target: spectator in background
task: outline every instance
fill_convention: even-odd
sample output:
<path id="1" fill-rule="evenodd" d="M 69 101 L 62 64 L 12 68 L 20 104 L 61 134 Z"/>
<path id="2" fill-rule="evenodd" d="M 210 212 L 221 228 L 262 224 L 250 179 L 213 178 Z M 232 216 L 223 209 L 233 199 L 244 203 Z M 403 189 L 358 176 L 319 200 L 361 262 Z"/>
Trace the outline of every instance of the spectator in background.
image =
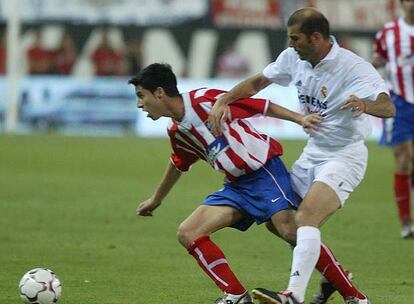
<path id="1" fill-rule="evenodd" d="M 247 61 L 241 54 L 237 52 L 234 41 L 227 42 L 227 44 L 223 52 L 219 55 L 215 69 L 215 76 L 222 78 L 241 78 L 246 77 L 249 72 Z"/>
<path id="2" fill-rule="evenodd" d="M 54 51 L 45 48 L 42 44 L 42 35 L 40 30 L 36 30 L 35 36 L 35 40 L 33 44 L 29 49 L 27 53 L 27 57 L 29 64 L 29 74 L 49 74 L 53 72 L 54 66 Z"/>
<path id="3" fill-rule="evenodd" d="M 0 74 L 5 74 L 6 72 L 6 36 L 4 32 L 2 32 L 4 31 L 0 32 Z"/>
<path id="4" fill-rule="evenodd" d="M 77 50 L 72 38 L 69 33 L 65 32 L 62 37 L 61 42 L 59 46 L 55 52 L 55 74 L 67 75 L 71 73 L 72 68 L 77 56 Z"/>
<path id="5" fill-rule="evenodd" d="M 110 44 L 108 33 L 108 31 L 104 30 L 102 36 L 101 43 L 92 55 L 92 60 L 95 66 L 95 74 L 98 76 L 107 76 L 126 75 L 126 67 L 124 55 L 113 48 Z"/>
<path id="6" fill-rule="evenodd" d="M 129 43 L 126 56 L 126 62 L 129 76 L 130 75 L 135 75 L 141 70 L 142 66 L 142 56 L 141 45 L 141 41 L 140 39 L 136 39 Z"/>
<path id="7" fill-rule="evenodd" d="M 396 107 L 396 114 L 395 118 L 385 120 L 383 134 L 380 143 L 393 148 L 395 161 L 394 181 L 393 183 L 396 203 L 399 213 L 399 218 L 402 226 L 401 235 L 404 239 L 414 238 L 414 228 L 413 219 L 411 213 L 411 199 L 412 177 L 414 165 L 414 86 L 413 82 L 414 72 L 414 53 L 413 49 L 414 29 L 414 0 L 401 0 L 402 11 L 404 16 L 386 24 L 378 33 L 376 37 L 375 52 L 375 58 L 372 63 L 376 67 L 382 67 L 386 65 L 390 74 L 391 90 L 391 97 Z"/>

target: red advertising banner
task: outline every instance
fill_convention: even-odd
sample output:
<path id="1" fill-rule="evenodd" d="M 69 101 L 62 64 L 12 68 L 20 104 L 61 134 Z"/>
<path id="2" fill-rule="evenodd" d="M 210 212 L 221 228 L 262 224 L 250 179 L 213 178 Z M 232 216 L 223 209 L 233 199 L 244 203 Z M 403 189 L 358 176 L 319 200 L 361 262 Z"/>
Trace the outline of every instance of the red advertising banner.
<path id="1" fill-rule="evenodd" d="M 245 27 L 268 28 L 279 28 L 282 26 L 282 22 L 280 10 L 280 0 L 257 0 L 253 1 L 247 0 L 211 0 L 211 11 L 213 24 L 218 27 Z"/>

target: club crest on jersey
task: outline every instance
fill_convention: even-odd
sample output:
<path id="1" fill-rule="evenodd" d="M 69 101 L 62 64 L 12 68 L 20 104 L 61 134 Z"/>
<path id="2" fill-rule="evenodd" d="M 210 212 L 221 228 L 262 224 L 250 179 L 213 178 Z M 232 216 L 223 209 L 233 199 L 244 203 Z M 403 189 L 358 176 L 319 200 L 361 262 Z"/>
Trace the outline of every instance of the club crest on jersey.
<path id="1" fill-rule="evenodd" d="M 322 86 L 320 90 L 320 93 L 323 98 L 326 98 L 328 95 L 328 91 L 326 86 Z"/>
<path id="2" fill-rule="evenodd" d="M 207 150 L 207 156 L 210 163 L 213 163 L 221 153 L 222 152 L 227 149 L 229 145 L 224 135 L 223 135 L 216 137 L 214 141 L 208 145 Z"/>

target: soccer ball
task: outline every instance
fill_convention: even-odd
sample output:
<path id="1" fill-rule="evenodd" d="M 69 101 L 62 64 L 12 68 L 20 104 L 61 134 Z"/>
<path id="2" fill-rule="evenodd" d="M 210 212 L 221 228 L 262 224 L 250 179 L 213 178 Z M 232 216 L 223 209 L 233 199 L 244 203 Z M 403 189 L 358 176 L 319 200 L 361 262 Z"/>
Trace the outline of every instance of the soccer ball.
<path id="1" fill-rule="evenodd" d="M 24 303 L 31 304 L 51 304 L 56 303 L 61 295 L 62 288 L 60 281 L 54 273 L 54 272 L 48 269 L 44 268 L 37 268 L 29 271 L 25 274 L 20 281 L 19 288 L 20 296 Z"/>

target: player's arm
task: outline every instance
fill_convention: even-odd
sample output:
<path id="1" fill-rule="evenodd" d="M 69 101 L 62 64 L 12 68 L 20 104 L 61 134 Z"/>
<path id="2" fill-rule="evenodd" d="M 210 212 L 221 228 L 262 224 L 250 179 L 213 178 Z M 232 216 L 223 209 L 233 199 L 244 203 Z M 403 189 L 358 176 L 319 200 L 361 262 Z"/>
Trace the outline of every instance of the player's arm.
<path id="1" fill-rule="evenodd" d="M 381 118 L 389 118 L 395 116 L 396 110 L 395 106 L 391 99 L 389 95 L 385 93 L 380 93 L 377 97 L 375 101 L 368 101 L 361 99 L 354 95 L 351 95 L 345 104 L 340 108 L 344 110 L 349 109 L 354 112 L 354 116 L 358 116 L 364 113 Z"/>
<path id="2" fill-rule="evenodd" d="M 270 102 L 267 111 L 265 114 L 267 116 L 294 122 L 302 126 L 306 132 L 311 129 L 315 129 L 322 121 L 322 117 L 320 113 L 315 113 L 307 115 L 303 115 L 299 113 L 290 110 L 279 105 Z"/>
<path id="3" fill-rule="evenodd" d="M 166 196 L 181 176 L 182 172 L 178 170 L 171 161 L 167 166 L 167 167 L 162 178 L 160 183 L 156 188 L 153 195 L 148 199 L 140 203 L 136 211 L 136 214 L 142 216 L 152 216 L 155 209 L 161 205 L 162 201 Z"/>
<path id="4" fill-rule="evenodd" d="M 245 80 L 240 83 L 233 88 L 227 93 L 225 94 L 216 101 L 211 110 L 208 120 L 213 132 L 217 133 L 221 133 L 221 123 L 229 118 L 229 111 L 228 106 L 232 101 L 253 96 L 254 95 L 269 85 L 271 81 L 265 77 L 262 73 L 260 73 Z"/>
<path id="5" fill-rule="evenodd" d="M 383 59 L 379 57 L 375 57 L 371 62 L 372 65 L 377 69 L 384 67 L 386 65 L 386 61 Z"/>

